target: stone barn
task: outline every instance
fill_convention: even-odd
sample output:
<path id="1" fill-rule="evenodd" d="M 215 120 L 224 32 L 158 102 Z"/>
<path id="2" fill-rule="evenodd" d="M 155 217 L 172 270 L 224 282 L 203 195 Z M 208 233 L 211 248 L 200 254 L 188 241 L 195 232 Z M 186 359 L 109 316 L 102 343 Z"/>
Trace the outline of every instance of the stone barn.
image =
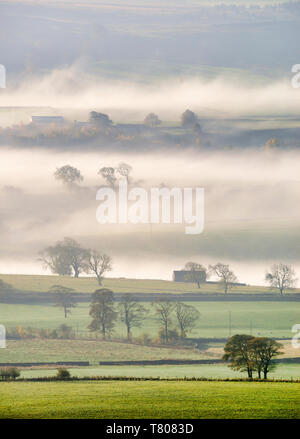
<path id="1" fill-rule="evenodd" d="M 189 270 L 179 270 L 177 271 L 173 271 L 173 275 L 172 277 L 174 282 L 186 282 L 193 283 L 195 282 L 190 276 L 192 272 Z M 201 282 L 206 282 L 206 272 L 204 271 L 200 271 L 201 275 Z"/>

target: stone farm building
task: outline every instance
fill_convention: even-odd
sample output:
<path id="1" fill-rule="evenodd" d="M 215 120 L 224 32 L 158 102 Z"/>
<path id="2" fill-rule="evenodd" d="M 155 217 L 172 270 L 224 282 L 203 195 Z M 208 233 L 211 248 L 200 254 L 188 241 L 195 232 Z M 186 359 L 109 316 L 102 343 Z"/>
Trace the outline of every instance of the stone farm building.
<path id="1" fill-rule="evenodd" d="M 173 271 L 173 281 L 176 282 L 196 282 L 191 278 L 191 274 L 192 272 L 188 270 L 180 270 L 176 271 L 177 270 Z M 200 271 L 202 280 L 202 282 L 206 282 L 206 272 L 204 271 Z"/>

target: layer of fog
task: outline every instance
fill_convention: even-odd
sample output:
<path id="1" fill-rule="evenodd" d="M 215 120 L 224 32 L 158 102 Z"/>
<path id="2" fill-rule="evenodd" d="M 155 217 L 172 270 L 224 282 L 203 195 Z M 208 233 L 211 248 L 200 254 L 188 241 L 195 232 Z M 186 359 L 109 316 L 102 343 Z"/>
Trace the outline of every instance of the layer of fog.
<path id="1" fill-rule="evenodd" d="M 0 91 L 1 103 L 2 107 L 28 107 L 43 106 L 59 108 L 88 109 L 99 109 L 109 113 L 112 118 L 117 117 L 122 113 L 125 120 L 126 114 L 133 114 L 136 120 L 142 120 L 148 112 L 153 111 L 158 113 L 163 120 L 179 120 L 181 114 L 187 108 L 197 112 L 203 117 L 234 117 L 246 115 L 274 115 L 299 114 L 299 91 L 292 88 L 291 83 L 285 80 L 266 83 L 262 85 L 253 84 L 252 80 L 240 82 L 235 78 L 219 78 L 212 80 L 205 80 L 198 77 L 173 78 L 167 78 L 154 81 L 149 84 L 140 84 L 135 82 L 114 80 L 93 76 L 89 73 L 84 63 L 79 62 L 68 68 L 57 69 L 43 75 L 30 75 L 15 82 L 8 80 L 7 88 Z M 4 126 L 7 120 L 0 120 L 0 125 Z"/>
<path id="2" fill-rule="evenodd" d="M 186 261 L 195 260 L 205 265 L 220 261 L 231 263 L 240 280 L 247 282 L 263 283 L 265 269 L 273 262 L 281 261 L 291 263 L 299 268 L 300 261 L 298 249 L 300 208 L 298 202 L 300 193 L 298 165 L 300 154 L 295 152 L 264 152 L 260 151 L 244 152 L 198 152 L 192 149 L 184 152 L 145 154 L 100 152 L 102 153 L 53 153 L 49 151 L 29 150 L 24 151 L 7 149 L 1 151 L 0 196 L 1 207 L 0 224 L 1 239 L 0 262 L 0 272 L 42 272 L 41 266 L 37 261 L 39 251 L 66 236 L 71 236 L 85 246 L 97 248 L 110 254 L 114 261 L 113 276 L 164 278 L 171 279 L 172 269 L 181 269 Z M 121 162 L 127 162 L 133 167 L 131 185 L 148 188 L 162 184 L 172 187 L 205 187 L 205 231 L 200 235 L 184 235 L 184 225 L 100 225 L 96 220 L 96 190 L 105 182 L 96 172 L 103 166 L 116 166 Z M 71 191 L 53 178 L 55 168 L 66 164 L 79 168 L 84 178 L 80 189 Z"/>

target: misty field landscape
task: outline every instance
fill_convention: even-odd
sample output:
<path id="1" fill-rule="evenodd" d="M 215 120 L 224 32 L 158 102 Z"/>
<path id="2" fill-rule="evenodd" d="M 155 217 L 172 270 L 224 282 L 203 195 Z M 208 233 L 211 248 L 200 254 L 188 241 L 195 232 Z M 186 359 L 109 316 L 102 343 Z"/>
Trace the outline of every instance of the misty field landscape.
<path id="1" fill-rule="evenodd" d="M 300 415 L 300 257 L 299 253 L 300 185 L 300 65 L 299 54 L 300 0 L 280 0 L 167 0 L 117 0 L 110 2 L 99 0 L 9 0 L 0 3 L 0 419 L 299 419 Z"/>

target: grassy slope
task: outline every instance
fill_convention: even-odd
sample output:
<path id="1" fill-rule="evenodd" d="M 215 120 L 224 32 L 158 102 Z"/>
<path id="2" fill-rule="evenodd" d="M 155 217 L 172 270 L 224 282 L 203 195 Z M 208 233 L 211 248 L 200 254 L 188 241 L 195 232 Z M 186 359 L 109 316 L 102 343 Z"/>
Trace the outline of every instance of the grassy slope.
<path id="1" fill-rule="evenodd" d="M 300 418 L 300 385 L 292 383 L 252 383 L 192 382 L 105 382 L 35 383 L 0 383 L 0 417 L 5 418 L 110 418 L 118 419 L 145 418 Z"/>
<path id="2" fill-rule="evenodd" d="M 104 287 L 112 289 L 115 293 L 164 293 L 182 293 L 186 292 L 201 293 L 222 293 L 222 289 L 217 285 L 207 284 L 198 289 L 196 285 L 191 283 L 176 283 L 171 281 L 161 280 L 131 279 L 116 278 L 114 279 L 105 279 L 103 283 Z M 31 291 L 44 292 L 48 291 L 51 286 L 57 284 L 72 288 L 78 292 L 92 293 L 99 287 L 95 278 L 87 277 L 83 277 L 76 279 L 72 277 L 62 277 L 47 275 L 19 275 L 1 274 L 0 279 L 9 284 L 19 291 Z M 270 288 L 259 286 L 247 286 L 245 287 L 233 287 L 231 293 L 245 293 L 249 294 L 256 293 L 270 293 Z M 300 289 L 296 289 L 295 292 L 300 292 Z M 293 294 L 293 292 L 288 292 L 285 294 Z"/>
<path id="3" fill-rule="evenodd" d="M 115 342 L 92 341 L 82 340 L 52 340 L 34 339 L 32 340 L 8 340 L 6 349 L 0 350 L 0 362 L 36 362 L 77 361 L 88 361 L 95 364 L 101 361 L 141 360 L 180 359 L 191 359 L 195 360 L 200 359 L 220 357 L 222 355 L 213 353 L 207 354 L 204 352 L 191 349 L 187 349 L 172 347 L 169 348 L 139 345 Z"/>

